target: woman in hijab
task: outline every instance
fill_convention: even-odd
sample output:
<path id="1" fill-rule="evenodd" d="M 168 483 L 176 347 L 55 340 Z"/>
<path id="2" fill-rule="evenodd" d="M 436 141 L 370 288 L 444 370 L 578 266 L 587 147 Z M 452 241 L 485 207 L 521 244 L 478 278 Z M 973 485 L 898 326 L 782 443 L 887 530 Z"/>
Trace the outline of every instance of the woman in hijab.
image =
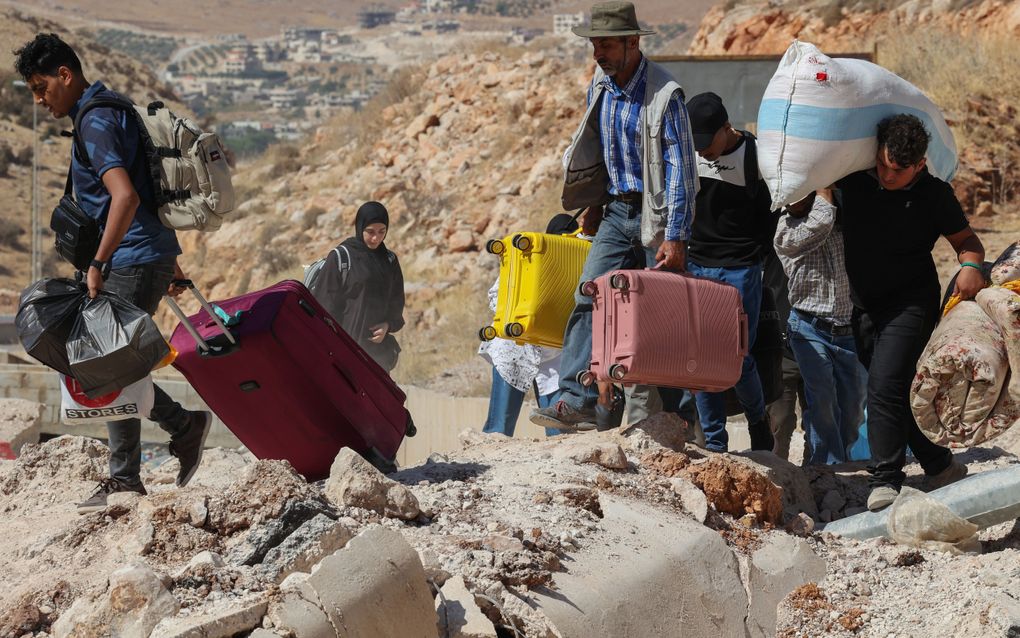
<path id="1" fill-rule="evenodd" d="M 399 331 L 404 325 L 403 312 L 405 302 L 403 276 L 397 257 L 384 243 L 389 223 L 388 211 L 381 203 L 372 201 L 364 204 L 358 209 L 355 221 L 355 234 L 342 242 L 336 249 L 331 251 L 311 287 L 312 293 L 323 306 L 375 361 L 389 373 L 396 365 L 400 348 L 392 333 Z"/>

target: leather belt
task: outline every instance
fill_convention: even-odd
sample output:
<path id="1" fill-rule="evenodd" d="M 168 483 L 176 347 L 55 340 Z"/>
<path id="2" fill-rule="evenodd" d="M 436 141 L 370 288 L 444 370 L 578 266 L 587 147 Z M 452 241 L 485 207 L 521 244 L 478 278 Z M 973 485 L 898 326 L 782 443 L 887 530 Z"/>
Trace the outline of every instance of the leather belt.
<path id="1" fill-rule="evenodd" d="M 642 205 L 642 192 L 632 191 L 610 196 L 612 200 L 636 206 Z"/>
<path id="2" fill-rule="evenodd" d="M 809 323 L 817 329 L 834 337 L 840 337 L 851 336 L 853 332 L 851 325 L 836 325 L 829 321 L 800 309 L 794 309 L 802 319 Z"/>

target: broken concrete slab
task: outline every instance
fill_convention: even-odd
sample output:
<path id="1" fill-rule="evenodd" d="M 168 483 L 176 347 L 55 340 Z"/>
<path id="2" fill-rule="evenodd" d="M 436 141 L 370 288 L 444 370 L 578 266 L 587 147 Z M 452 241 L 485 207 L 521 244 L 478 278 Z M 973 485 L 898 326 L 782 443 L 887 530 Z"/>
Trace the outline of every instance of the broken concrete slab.
<path id="1" fill-rule="evenodd" d="M 628 440 L 630 447 L 636 451 L 646 450 L 657 446 L 680 452 L 684 451 L 688 442 L 693 440 L 693 430 L 687 422 L 677 415 L 669 412 L 660 412 L 626 427 L 620 434 Z"/>
<path id="2" fill-rule="evenodd" d="M 789 519 L 802 512 L 816 519 L 818 518 L 818 509 L 814 499 L 811 483 L 801 468 L 777 456 L 769 451 L 748 451 L 730 455 L 733 459 L 755 468 L 764 473 L 769 479 L 783 489 L 783 510 L 784 518 Z"/>
<path id="3" fill-rule="evenodd" d="M 16 458 L 24 445 L 38 443 L 41 429 L 42 418 L 46 405 L 36 402 L 22 399 L 2 398 L 0 402 L 0 458 Z"/>
<path id="4" fill-rule="evenodd" d="M 674 477 L 670 479 L 671 490 L 678 495 L 685 510 L 689 513 L 700 523 L 704 523 L 707 517 L 708 511 L 708 501 L 704 493 L 688 479 L 681 477 Z"/>
<path id="5" fill-rule="evenodd" d="M 259 568 L 269 579 L 280 582 L 293 572 L 308 572 L 315 564 L 342 547 L 353 537 L 353 533 L 341 523 L 323 514 L 319 514 L 303 524 L 279 544 L 268 552 Z"/>
<path id="6" fill-rule="evenodd" d="M 181 618 L 167 618 L 158 624 L 150 635 L 162 638 L 228 638 L 261 627 L 268 608 L 268 601 L 262 596 L 248 601 L 232 602 L 214 610 L 206 609 L 197 614 Z"/>
<path id="7" fill-rule="evenodd" d="M 333 625 L 342 629 L 345 638 L 373 638 L 379 636 L 397 636 L 438 638 L 433 600 L 422 564 L 417 553 L 399 533 L 375 524 L 349 541 L 346 546 L 323 560 L 308 580 Z"/>
<path id="8" fill-rule="evenodd" d="M 336 504 L 370 509 L 386 516 L 410 520 L 415 519 L 420 513 L 419 503 L 411 491 L 401 484 L 386 477 L 353 450 L 345 448 L 338 453 L 330 470 L 330 475 L 324 490 L 326 497 Z"/>
<path id="9" fill-rule="evenodd" d="M 336 638 L 337 633 L 326 614 L 315 602 L 309 600 L 295 590 L 285 592 L 281 600 L 270 604 L 266 615 L 273 627 L 290 634 L 304 638 Z"/>
<path id="10" fill-rule="evenodd" d="M 771 638 L 775 633 L 778 605 L 793 590 L 807 583 L 820 581 L 826 576 L 826 562 L 814 553 L 806 541 L 783 534 L 772 534 L 766 541 L 764 545 L 752 554 L 749 561 L 748 580 L 749 602 L 747 618 L 748 635 L 752 638 Z"/>
<path id="11" fill-rule="evenodd" d="M 955 514 L 975 524 L 981 529 L 1000 523 L 1020 518 L 1020 466 L 1010 466 L 970 476 L 957 482 L 927 493 L 945 505 Z M 890 507 L 878 512 L 865 512 L 826 524 L 821 531 L 861 540 L 881 536 L 888 536 L 888 518 Z"/>
<path id="12" fill-rule="evenodd" d="M 603 495 L 604 517 L 600 524 L 605 530 L 607 542 L 585 547 L 571 555 L 569 571 L 554 574 L 554 588 L 533 590 L 533 602 L 551 621 L 564 638 L 599 636 L 743 636 L 748 597 L 741 580 L 736 558 L 719 534 L 685 517 L 677 516 L 665 527 L 655 521 L 663 515 L 650 505 Z"/>
<path id="13" fill-rule="evenodd" d="M 565 441 L 558 445 L 553 453 L 554 457 L 558 459 L 570 459 L 579 464 L 592 463 L 610 469 L 624 470 L 629 467 L 625 453 L 619 444 L 611 442 L 587 441 L 582 440 L 578 441 Z"/>
<path id="14" fill-rule="evenodd" d="M 468 589 L 461 574 L 451 578 L 442 586 L 441 594 L 436 596 L 435 603 L 440 635 L 450 638 L 496 638 L 497 634 L 494 625 L 484 614 L 474 600 L 474 596 Z"/>

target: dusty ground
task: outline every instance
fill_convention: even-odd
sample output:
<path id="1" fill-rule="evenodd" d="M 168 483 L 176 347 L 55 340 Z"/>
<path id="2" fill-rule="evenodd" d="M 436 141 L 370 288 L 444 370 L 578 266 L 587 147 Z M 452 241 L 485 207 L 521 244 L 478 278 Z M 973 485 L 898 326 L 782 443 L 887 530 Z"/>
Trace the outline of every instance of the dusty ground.
<path id="1" fill-rule="evenodd" d="M 452 575 L 462 575 L 470 587 L 500 602 L 501 612 L 489 611 L 498 624 L 512 622 L 528 636 L 548 635 L 551 621 L 528 604 L 530 590 L 552 585 L 573 554 L 586 548 L 613 547 L 602 526 L 600 497 L 609 496 L 647 503 L 652 520 L 663 525 L 691 515 L 670 483 L 672 477 L 691 478 L 709 494 L 708 526 L 720 533 L 737 553 L 753 552 L 769 534 L 783 534 L 782 520 L 768 521 L 795 495 L 788 484 L 785 492 L 732 490 L 739 500 L 714 492 L 711 483 L 738 472 L 747 486 L 753 477 L 729 455 L 705 455 L 693 447 L 681 452 L 660 448 L 639 432 L 630 438 L 594 433 L 549 440 L 516 439 L 473 434 L 464 439 L 464 450 L 391 475 L 415 493 L 423 514 L 407 522 L 328 501 L 320 485 L 307 485 L 282 462 L 255 462 L 240 451 L 212 449 L 191 485 L 181 490 L 173 488 L 174 460 L 143 474 L 150 496 L 125 499 L 102 512 L 78 517 L 73 504 L 87 495 L 104 472 L 107 448 L 91 440 L 64 436 L 26 450 L 18 461 L 0 461 L 0 570 L 7 577 L 0 593 L 0 636 L 44 636 L 75 599 L 103 594 L 110 571 L 137 559 L 165 575 L 185 617 L 240 601 L 278 595 L 265 540 L 273 529 L 324 513 L 355 533 L 376 521 L 400 532 L 419 553 L 428 575 L 439 585 Z M 780 636 L 1004 636 L 1011 622 L 1003 607 L 1020 588 L 1020 529 L 1005 525 L 982 532 L 983 555 L 953 557 L 930 551 L 918 552 L 880 540 L 856 542 L 816 533 L 809 536 L 809 543 L 826 562 L 829 574 L 815 587 L 801 588 L 783 603 L 778 629 Z M 866 493 L 864 470 L 859 466 L 805 472 L 812 488 L 799 507 L 829 508 L 831 518 L 863 506 Z M 1017 457 L 992 444 L 960 454 L 974 473 L 1018 462 Z M 227 565 L 213 569 L 188 569 L 188 561 L 205 549 L 223 555 Z M 570 457 L 600 443 L 599 463 L 580 463 Z M 921 486 L 918 467 L 911 464 L 909 485 Z M 712 465 L 724 466 L 725 472 L 707 472 Z M 621 467 L 616 449 L 627 454 Z"/>

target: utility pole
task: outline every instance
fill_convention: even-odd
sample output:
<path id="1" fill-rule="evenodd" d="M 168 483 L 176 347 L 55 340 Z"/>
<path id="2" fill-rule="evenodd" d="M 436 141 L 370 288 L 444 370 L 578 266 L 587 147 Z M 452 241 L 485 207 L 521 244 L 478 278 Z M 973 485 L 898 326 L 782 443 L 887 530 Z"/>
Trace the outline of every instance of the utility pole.
<path id="1" fill-rule="evenodd" d="M 39 191 L 38 186 L 38 169 L 39 151 L 38 128 L 38 105 L 33 95 L 32 99 L 33 109 L 33 148 L 31 194 L 31 237 L 30 241 L 31 255 L 30 282 L 38 281 L 41 277 L 41 243 L 38 210 Z M 12 83 L 17 87 L 27 88 L 27 83 L 22 80 L 16 80 Z"/>

